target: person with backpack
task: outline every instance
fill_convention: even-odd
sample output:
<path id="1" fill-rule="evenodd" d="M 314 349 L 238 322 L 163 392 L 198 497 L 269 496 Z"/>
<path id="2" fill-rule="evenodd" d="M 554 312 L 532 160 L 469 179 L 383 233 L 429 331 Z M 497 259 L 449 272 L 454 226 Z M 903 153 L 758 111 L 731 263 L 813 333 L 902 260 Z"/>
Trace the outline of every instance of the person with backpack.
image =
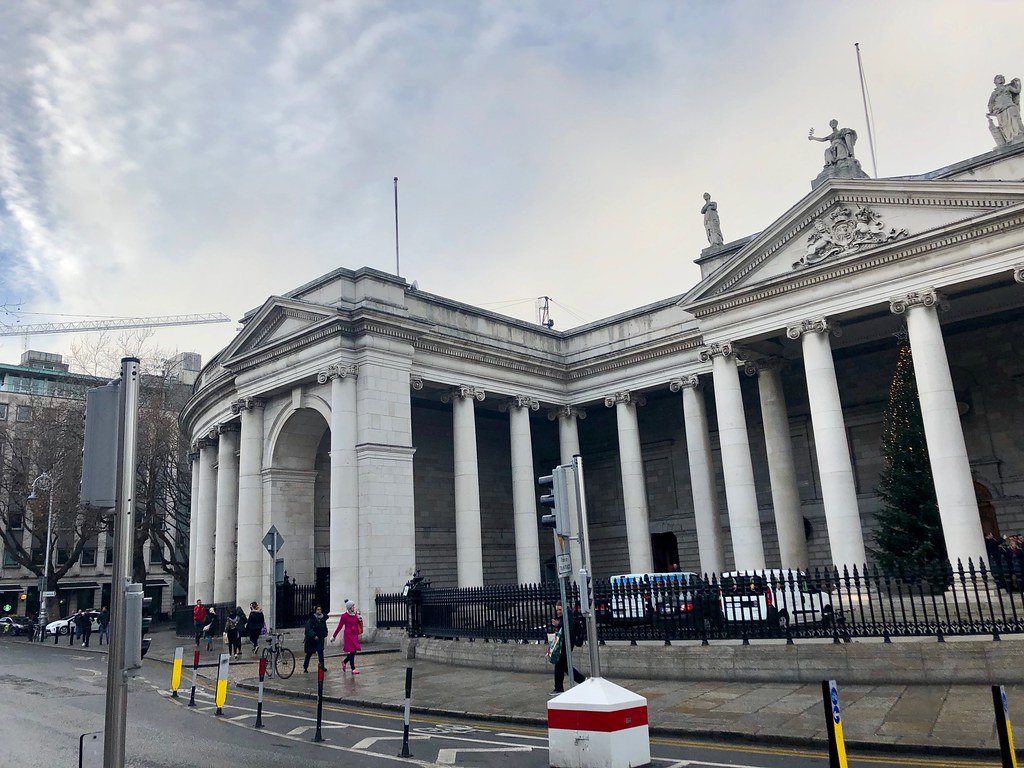
<path id="1" fill-rule="evenodd" d="M 303 671 L 308 674 L 308 666 L 313 653 L 317 654 L 320 666 L 326 669 L 324 658 L 324 645 L 328 632 L 326 617 L 320 606 L 316 606 L 313 614 L 311 614 L 306 623 L 304 633 L 304 642 L 305 658 L 303 664 Z"/>
<path id="2" fill-rule="evenodd" d="M 550 630 L 555 636 L 549 649 L 549 662 L 554 665 L 554 688 L 550 694 L 555 695 L 564 693 L 564 678 L 568 671 L 567 656 L 565 652 L 565 636 L 564 632 L 565 624 L 569 623 L 571 644 L 573 648 L 582 646 L 585 636 L 586 629 L 582 618 L 575 614 L 571 614 L 568 618 L 564 616 L 562 602 L 558 600 L 554 605 L 555 613 L 551 620 Z M 588 678 L 573 667 L 573 679 L 577 684 L 583 682 Z"/>
<path id="3" fill-rule="evenodd" d="M 225 622 L 225 632 L 227 636 L 229 648 L 229 654 L 234 658 L 239 658 L 241 653 L 241 638 L 245 628 L 245 616 L 240 606 L 236 606 L 235 610 L 229 614 Z"/>
<path id="4" fill-rule="evenodd" d="M 353 675 L 361 674 L 355 665 L 355 657 L 357 652 L 361 650 L 359 639 L 363 631 L 363 621 L 356 611 L 355 603 L 348 599 L 345 603 L 346 611 L 342 613 L 337 627 L 331 639 L 332 644 L 336 639 L 339 633 L 343 632 L 343 648 L 344 656 L 342 666 L 342 672 L 346 672 L 346 667 L 350 667 Z"/>

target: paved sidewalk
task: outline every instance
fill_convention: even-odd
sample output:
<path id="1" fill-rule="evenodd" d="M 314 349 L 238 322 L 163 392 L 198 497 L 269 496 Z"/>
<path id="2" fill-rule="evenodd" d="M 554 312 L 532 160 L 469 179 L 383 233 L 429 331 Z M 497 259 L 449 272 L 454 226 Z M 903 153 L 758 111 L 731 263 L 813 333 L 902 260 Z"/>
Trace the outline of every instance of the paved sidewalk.
<path id="1" fill-rule="evenodd" d="M 660 735 L 723 737 L 795 745 L 824 744 L 826 729 L 819 685 L 630 680 L 617 678 L 612 680 L 648 698 L 651 732 Z M 965 756 L 992 756 L 998 749 L 989 687 L 983 686 L 939 685 L 840 686 L 847 743 L 852 748 L 923 750 Z M 546 706 L 553 681 L 550 675 L 482 670 L 414 660 L 413 708 L 416 712 L 546 725 Z M 367 644 L 367 651 L 357 657 L 361 675 L 341 674 L 338 646 L 328 646 L 325 696 L 336 702 L 400 710 L 403 704 L 406 657 L 395 645 Z M 288 632 L 284 643 L 298 653 L 296 673 L 288 680 L 268 680 L 267 692 L 304 697 L 316 695 L 316 675 L 301 673 L 302 629 Z M 147 659 L 170 661 L 178 644 L 186 648 L 186 667 L 190 666 L 194 642 L 163 629 L 152 633 L 153 642 Z M 255 687 L 255 664 L 247 648 L 240 663 L 232 662 L 231 678 L 243 688 Z M 1024 685 L 1007 688 L 1012 717 L 1024 712 Z M 210 653 L 201 647 L 201 664 L 214 664 L 223 650 L 218 640 Z M 76 643 L 74 651 L 105 652 L 106 648 L 83 649 Z"/>

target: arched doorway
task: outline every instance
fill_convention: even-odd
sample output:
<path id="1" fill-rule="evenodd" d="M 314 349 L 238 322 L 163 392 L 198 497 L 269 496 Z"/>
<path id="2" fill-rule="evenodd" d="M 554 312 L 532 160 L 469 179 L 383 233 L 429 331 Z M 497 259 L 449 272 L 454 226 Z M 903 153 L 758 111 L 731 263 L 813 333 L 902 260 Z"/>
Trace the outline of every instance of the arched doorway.
<path id="1" fill-rule="evenodd" d="M 264 493 L 270 518 L 269 523 L 276 527 L 286 541 L 280 557 L 284 562 L 278 567 L 275 577 L 280 584 L 286 571 L 287 583 L 280 593 L 282 600 L 277 612 L 282 626 L 304 621 L 315 602 L 322 601 L 326 609 L 329 565 L 330 491 L 330 431 L 327 417 L 316 408 L 296 408 L 281 419 L 278 427 L 272 431 L 269 467 L 264 470 Z"/>

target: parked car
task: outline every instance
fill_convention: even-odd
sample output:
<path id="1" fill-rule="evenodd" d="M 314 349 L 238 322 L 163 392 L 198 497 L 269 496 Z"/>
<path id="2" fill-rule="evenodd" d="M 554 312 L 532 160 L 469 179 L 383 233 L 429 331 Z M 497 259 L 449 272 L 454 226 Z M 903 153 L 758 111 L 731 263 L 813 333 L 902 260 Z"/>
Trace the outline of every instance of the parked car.
<path id="1" fill-rule="evenodd" d="M 0 617 L 0 635 L 10 635 L 19 636 L 27 633 L 31 624 L 28 617 L 8 616 Z"/>
<path id="2" fill-rule="evenodd" d="M 766 626 L 770 629 L 784 632 L 792 625 L 819 624 L 830 627 L 834 617 L 830 594 L 819 589 L 811 582 L 806 573 L 796 570 L 776 569 L 761 571 L 740 571 L 723 573 L 721 581 L 722 604 L 725 621 L 732 623 L 746 623 Z"/>
<path id="3" fill-rule="evenodd" d="M 67 636 L 74 626 L 74 615 L 47 623 L 45 631 L 46 636 L 52 636 L 56 634 Z M 93 632 L 97 632 L 99 628 L 99 611 L 87 611 L 86 615 L 90 617 Z"/>

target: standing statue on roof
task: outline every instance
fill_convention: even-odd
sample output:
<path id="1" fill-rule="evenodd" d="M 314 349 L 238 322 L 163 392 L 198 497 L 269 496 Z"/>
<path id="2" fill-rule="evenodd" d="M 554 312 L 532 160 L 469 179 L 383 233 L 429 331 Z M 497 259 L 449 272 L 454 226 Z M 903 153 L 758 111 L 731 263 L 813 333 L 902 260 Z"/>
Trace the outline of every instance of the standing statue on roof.
<path id="1" fill-rule="evenodd" d="M 994 76 L 994 89 L 989 99 L 987 116 L 991 133 L 996 140 L 998 147 L 1024 140 L 1024 125 L 1021 118 L 1020 107 L 1021 79 L 1015 78 L 1007 84 L 1002 74 Z"/>
<path id="2" fill-rule="evenodd" d="M 717 210 L 717 203 L 712 201 L 710 193 L 705 192 L 703 198 L 705 202 L 701 210 L 704 217 L 704 224 L 710 248 L 716 248 L 721 246 L 725 243 L 721 229 L 719 216 Z"/>

